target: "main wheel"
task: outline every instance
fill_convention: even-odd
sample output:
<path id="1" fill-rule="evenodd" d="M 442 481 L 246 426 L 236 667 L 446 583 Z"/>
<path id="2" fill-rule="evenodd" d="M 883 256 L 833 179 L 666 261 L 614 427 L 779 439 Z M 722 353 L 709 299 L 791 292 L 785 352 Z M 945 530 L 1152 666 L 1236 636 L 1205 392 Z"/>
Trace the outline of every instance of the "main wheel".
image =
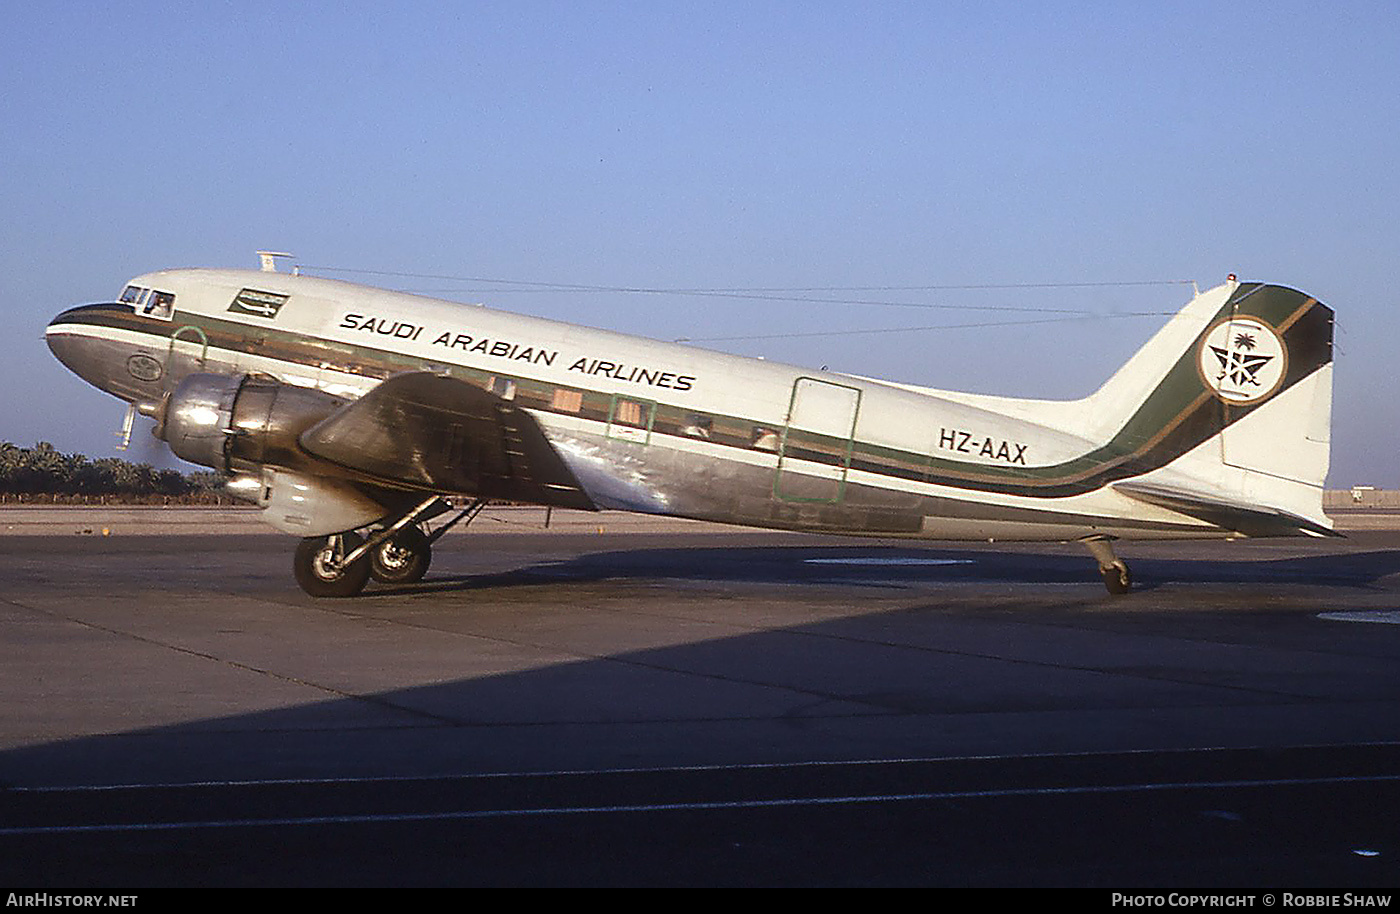
<path id="1" fill-rule="evenodd" d="M 305 592 L 314 597 L 349 597 L 359 594 L 366 585 L 370 572 L 370 563 L 367 556 L 362 556 L 349 566 L 344 565 L 342 558 L 364 542 L 359 536 L 351 532 L 321 537 L 304 538 L 294 553 L 294 574 L 298 583 Z"/>
<path id="2" fill-rule="evenodd" d="M 428 569 L 431 559 L 431 546 L 427 538 L 417 526 L 409 524 L 370 552 L 371 562 L 370 574 L 376 581 L 389 584 L 413 583 L 421 579 Z"/>

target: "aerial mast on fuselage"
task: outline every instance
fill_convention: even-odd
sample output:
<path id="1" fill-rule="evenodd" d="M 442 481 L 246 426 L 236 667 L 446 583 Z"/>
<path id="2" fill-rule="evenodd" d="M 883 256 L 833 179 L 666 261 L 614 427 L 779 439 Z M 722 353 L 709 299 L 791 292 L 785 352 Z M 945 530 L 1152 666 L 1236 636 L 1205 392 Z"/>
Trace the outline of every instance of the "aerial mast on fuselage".
<path id="1" fill-rule="evenodd" d="M 260 260 L 260 268 L 262 272 L 278 272 L 277 267 L 277 258 L 290 258 L 294 256 L 290 253 L 265 250 L 261 250 L 256 252 Z M 292 271 L 293 275 L 297 275 L 300 271 L 294 266 Z"/>

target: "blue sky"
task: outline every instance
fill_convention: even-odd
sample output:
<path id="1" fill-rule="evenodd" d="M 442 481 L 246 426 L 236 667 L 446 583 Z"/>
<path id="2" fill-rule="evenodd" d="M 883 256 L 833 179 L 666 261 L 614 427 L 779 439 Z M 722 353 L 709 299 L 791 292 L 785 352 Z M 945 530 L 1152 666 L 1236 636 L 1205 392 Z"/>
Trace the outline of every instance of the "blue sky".
<path id="1" fill-rule="evenodd" d="M 109 455 L 123 407 L 65 372 L 42 345 L 43 324 L 65 306 L 112 298 L 131 274 L 172 266 L 253 266 L 256 248 L 283 248 L 308 265 L 608 286 L 683 288 L 1001 285 L 1194 279 L 1205 289 L 1231 273 L 1300 287 L 1335 307 L 1339 321 L 1332 485 L 1400 485 L 1400 399 L 1392 370 L 1400 325 L 1391 267 L 1400 248 L 1400 7 L 1392 3 L 1164 3 L 712 3 L 268 4 L 33 3 L 7 9 L 0 94 L 0 298 L 11 330 L 0 341 L 0 438 Z M 1125 314 L 1174 310 L 1189 296 L 1190 284 L 841 293 L 916 308 L 546 290 L 380 276 L 378 283 L 662 338 L 707 338 L 1043 320 L 1047 315 L 957 308 L 1088 309 L 1088 319 L 896 333 L 710 342 L 731 351 L 938 386 L 1015 395 L 1080 397 L 1106 378 L 1164 319 Z"/>

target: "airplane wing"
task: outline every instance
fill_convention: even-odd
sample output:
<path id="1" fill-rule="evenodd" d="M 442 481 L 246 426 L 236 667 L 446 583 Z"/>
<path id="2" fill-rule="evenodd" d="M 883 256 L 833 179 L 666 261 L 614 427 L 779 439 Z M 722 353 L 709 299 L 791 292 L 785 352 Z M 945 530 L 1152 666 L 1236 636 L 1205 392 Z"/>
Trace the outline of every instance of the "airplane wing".
<path id="1" fill-rule="evenodd" d="M 298 441 L 308 452 L 378 484 L 431 492 L 468 494 L 489 498 L 589 509 L 596 509 L 532 416 L 503 399 L 466 382 L 433 372 L 410 372 L 390 377 L 360 398 L 303 432 Z"/>
<path id="2" fill-rule="evenodd" d="M 1301 535 L 1339 537 L 1343 535 L 1308 519 L 1285 511 L 1257 505 L 1231 501 L 1217 495 L 1201 493 L 1180 488 L 1137 482 L 1119 482 L 1112 485 L 1113 489 L 1137 500 L 1167 508 L 1246 536 L 1297 536 Z"/>

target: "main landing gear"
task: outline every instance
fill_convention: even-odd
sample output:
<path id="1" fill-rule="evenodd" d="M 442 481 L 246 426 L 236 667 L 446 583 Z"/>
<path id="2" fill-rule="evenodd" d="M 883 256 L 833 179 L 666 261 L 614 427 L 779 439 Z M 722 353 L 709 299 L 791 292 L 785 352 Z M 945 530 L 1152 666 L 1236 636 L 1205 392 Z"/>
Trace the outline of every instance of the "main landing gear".
<path id="1" fill-rule="evenodd" d="M 1130 592 L 1132 588 L 1132 580 L 1129 568 L 1113 551 L 1112 544 L 1113 537 L 1100 534 L 1082 538 L 1080 542 L 1084 543 L 1096 560 L 1105 586 L 1110 594 L 1118 595 Z"/>
<path id="2" fill-rule="evenodd" d="M 371 550 L 369 555 L 370 575 L 375 581 L 388 584 L 403 584 L 416 582 L 425 575 L 431 560 L 431 545 L 427 537 L 417 525 L 409 525 Z"/>
<path id="3" fill-rule="evenodd" d="M 359 593 L 366 585 L 370 572 L 369 562 L 364 557 L 352 562 L 346 562 L 346 556 L 357 552 L 363 555 L 363 540 L 353 531 L 324 537 L 305 537 L 295 549 L 293 565 L 295 578 L 305 592 L 315 597 L 349 597 Z"/>
<path id="4" fill-rule="evenodd" d="M 462 522 L 470 522 L 485 506 L 485 499 L 474 499 L 448 523 L 427 534 L 418 524 L 451 510 L 448 503 L 435 496 L 423 501 L 392 523 L 369 532 L 367 540 L 353 531 L 303 539 L 294 553 L 293 570 L 297 582 L 307 594 L 317 597 L 351 597 L 361 592 L 371 577 L 382 583 L 402 584 L 420 581 L 430 565 L 432 544 L 451 528 Z"/>

